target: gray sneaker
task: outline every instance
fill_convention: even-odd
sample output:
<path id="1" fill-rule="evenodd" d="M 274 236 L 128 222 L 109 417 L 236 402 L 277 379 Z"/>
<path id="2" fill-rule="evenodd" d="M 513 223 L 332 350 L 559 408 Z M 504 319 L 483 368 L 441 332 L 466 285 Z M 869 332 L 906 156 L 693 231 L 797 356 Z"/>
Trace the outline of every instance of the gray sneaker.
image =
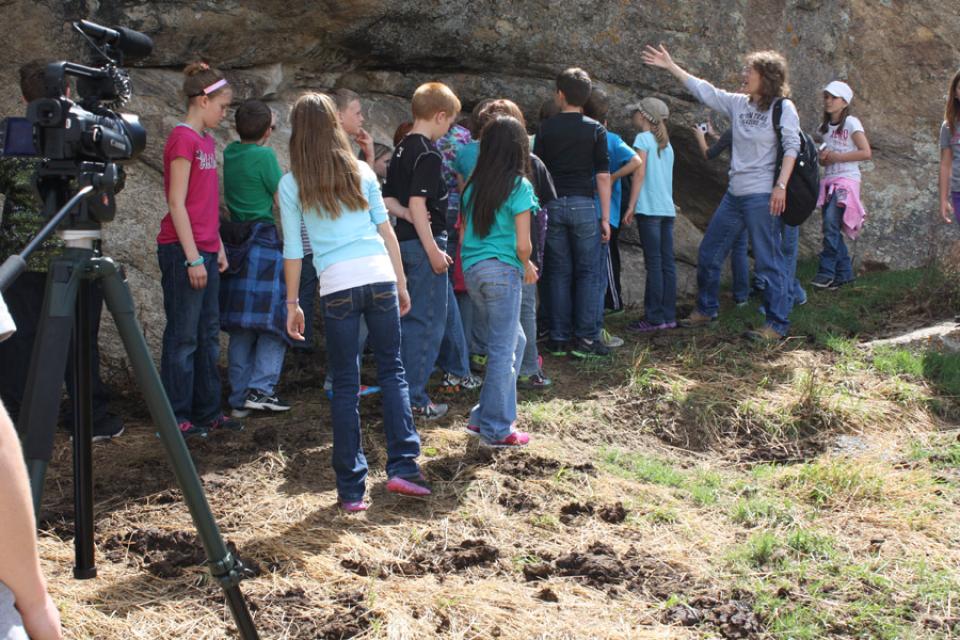
<path id="1" fill-rule="evenodd" d="M 448 405 L 444 404 L 437 404 L 432 402 L 427 405 L 422 407 L 411 406 L 413 417 L 429 421 L 440 419 L 448 413 L 449 409 Z"/>

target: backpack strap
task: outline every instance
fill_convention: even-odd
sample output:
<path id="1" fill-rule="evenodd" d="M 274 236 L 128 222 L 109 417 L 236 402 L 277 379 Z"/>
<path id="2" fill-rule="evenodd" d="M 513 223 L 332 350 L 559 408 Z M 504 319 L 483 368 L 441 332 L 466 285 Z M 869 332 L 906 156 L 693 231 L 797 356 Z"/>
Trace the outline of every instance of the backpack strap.
<path id="1" fill-rule="evenodd" d="M 772 118 L 773 116 L 773 124 L 777 138 L 782 153 L 781 116 L 782 118 L 783 103 L 786 98 L 777 98 L 773 105 Z"/>

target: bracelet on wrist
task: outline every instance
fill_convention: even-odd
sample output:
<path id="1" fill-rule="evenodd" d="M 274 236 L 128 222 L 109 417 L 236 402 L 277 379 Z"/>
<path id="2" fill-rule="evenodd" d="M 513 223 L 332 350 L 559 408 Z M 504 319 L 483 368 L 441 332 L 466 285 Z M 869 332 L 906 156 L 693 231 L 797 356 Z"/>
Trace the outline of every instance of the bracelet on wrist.
<path id="1" fill-rule="evenodd" d="M 288 305 L 299 305 L 299 298 L 292 300 L 287 300 L 286 303 Z"/>
<path id="2" fill-rule="evenodd" d="M 205 257 L 201 255 L 196 259 L 192 261 L 186 260 L 185 259 L 184 263 L 186 267 L 191 267 L 202 266 L 205 262 Z"/>

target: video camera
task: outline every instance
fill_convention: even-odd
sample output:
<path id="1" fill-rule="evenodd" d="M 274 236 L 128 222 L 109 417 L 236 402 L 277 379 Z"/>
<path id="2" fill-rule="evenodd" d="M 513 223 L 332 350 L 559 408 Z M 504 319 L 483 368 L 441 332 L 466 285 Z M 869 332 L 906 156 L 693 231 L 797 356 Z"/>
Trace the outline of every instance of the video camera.
<path id="1" fill-rule="evenodd" d="M 33 181 L 44 203 L 44 214 L 49 218 L 78 186 L 93 185 L 94 191 L 71 217 L 72 226 L 98 225 L 113 220 L 116 210 L 114 196 L 123 188 L 124 174 L 118 163 L 133 159 L 146 148 L 146 132 L 136 115 L 116 113 L 133 94 L 129 74 L 121 67 L 125 60 L 147 57 L 153 49 L 152 40 L 144 34 L 127 28 L 113 29 L 82 20 L 72 25 L 95 49 L 97 67 L 62 61 L 49 64 L 45 72 L 45 97 L 29 102 L 26 118 L 6 118 L 0 131 L 4 156 L 32 156 L 44 158 Z M 78 100 L 71 99 L 68 89 L 68 77 L 76 77 Z"/>

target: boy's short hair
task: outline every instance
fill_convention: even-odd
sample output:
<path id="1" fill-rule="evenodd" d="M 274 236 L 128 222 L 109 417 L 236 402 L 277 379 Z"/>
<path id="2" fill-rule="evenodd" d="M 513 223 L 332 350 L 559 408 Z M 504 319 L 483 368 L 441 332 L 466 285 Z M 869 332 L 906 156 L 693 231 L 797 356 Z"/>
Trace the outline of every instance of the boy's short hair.
<path id="1" fill-rule="evenodd" d="M 590 96 L 586 103 L 583 105 L 584 115 L 601 123 L 606 120 L 609 109 L 609 97 L 606 91 L 598 86 L 594 86 L 591 91 Z"/>
<path id="2" fill-rule="evenodd" d="M 37 60 L 33 60 L 21 66 L 19 70 L 21 95 L 28 101 L 31 101 L 45 97 L 46 92 L 45 81 L 45 72 L 47 64 L 45 61 Z"/>
<path id="3" fill-rule="evenodd" d="M 415 120 L 429 120 L 437 114 L 442 112 L 454 116 L 461 111 L 461 102 L 449 87 L 442 83 L 436 82 L 431 82 L 420 85 L 415 92 L 412 99 L 412 114 Z"/>
<path id="4" fill-rule="evenodd" d="M 556 83 L 557 90 L 563 94 L 568 104 L 575 107 L 582 107 L 589 99 L 592 88 L 592 83 L 589 75 L 583 69 L 577 68 L 568 68 L 562 72 L 557 76 Z"/>
<path id="5" fill-rule="evenodd" d="M 236 129 L 242 141 L 258 141 L 265 135 L 272 125 L 273 115 L 268 105 L 258 99 L 249 99 L 242 103 L 236 111 L 235 118 Z"/>
<path id="6" fill-rule="evenodd" d="M 359 94 L 352 90 L 347 88 L 340 88 L 335 90 L 332 96 L 334 99 L 336 104 L 337 110 L 341 112 L 345 111 L 352 101 L 361 101 L 361 98 Z"/>

